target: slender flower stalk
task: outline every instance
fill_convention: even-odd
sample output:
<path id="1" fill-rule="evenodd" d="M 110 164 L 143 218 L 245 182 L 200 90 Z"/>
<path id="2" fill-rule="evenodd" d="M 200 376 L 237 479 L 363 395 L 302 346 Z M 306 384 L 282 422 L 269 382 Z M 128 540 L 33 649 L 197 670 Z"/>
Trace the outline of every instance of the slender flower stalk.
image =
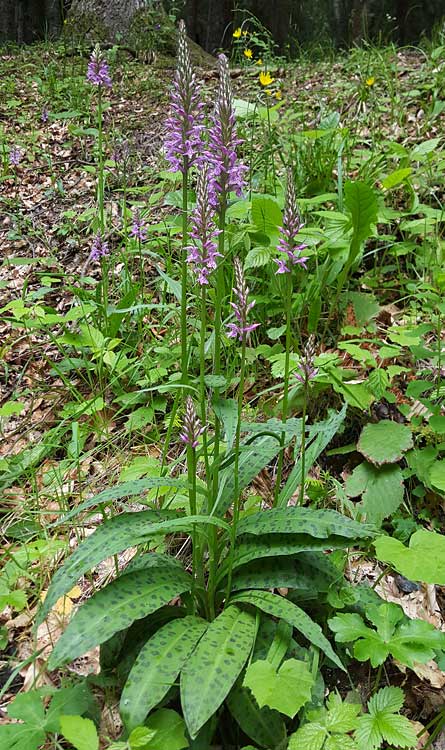
<path id="1" fill-rule="evenodd" d="M 281 448 L 278 461 L 274 492 L 274 507 L 278 503 L 284 460 L 284 448 L 286 437 L 285 426 L 288 414 L 288 404 L 290 369 L 290 353 L 292 337 L 292 271 L 295 266 L 306 268 L 307 257 L 301 255 L 302 250 L 307 246 L 302 243 L 298 243 L 297 237 L 303 225 L 301 221 L 297 203 L 292 170 L 288 170 L 285 204 L 283 216 L 283 224 L 280 228 L 280 238 L 277 248 L 283 256 L 274 260 L 279 265 L 276 274 L 286 274 L 285 300 L 286 318 L 286 340 L 284 374 L 282 411 L 283 432 L 281 438 Z"/>
<path id="2" fill-rule="evenodd" d="M 186 383 L 188 379 L 187 354 L 187 260 L 188 230 L 188 175 L 190 167 L 199 162 L 202 151 L 202 139 L 204 112 L 199 89 L 192 69 L 185 24 L 180 20 L 178 38 L 178 59 L 171 97 L 170 115 L 166 121 L 166 136 L 164 141 L 166 156 L 172 170 L 182 172 L 182 238 L 181 261 L 181 364 L 182 382 Z"/>
<path id="3" fill-rule="evenodd" d="M 191 397 L 187 395 L 186 402 L 185 413 L 183 423 L 183 429 L 180 438 L 187 446 L 187 467 L 189 486 L 189 496 L 190 512 L 193 517 L 197 514 L 196 488 L 196 449 L 199 443 L 199 438 L 206 428 L 202 426 L 198 417 Z M 200 558 L 198 532 L 195 524 L 192 528 L 192 566 L 193 594 L 198 573 L 198 562 Z M 195 599 L 193 595 L 193 611 L 195 611 Z"/>
<path id="4" fill-rule="evenodd" d="M 229 565 L 225 604 L 229 601 L 231 591 L 233 563 L 237 529 L 240 513 L 241 498 L 239 488 L 239 465 L 240 443 L 242 411 L 243 404 L 246 364 L 246 346 L 249 333 L 260 324 L 247 324 L 248 314 L 254 305 L 254 301 L 248 302 L 249 289 L 246 282 L 242 265 L 240 259 L 234 258 L 235 280 L 233 293 L 237 298 L 237 303 L 232 303 L 239 323 L 235 336 L 241 341 L 241 362 L 237 404 L 237 422 L 234 445 L 234 493 L 233 516 L 231 527 L 231 545 L 229 559 Z"/>
<path id="5" fill-rule="evenodd" d="M 300 502 L 302 505 L 304 501 L 305 477 L 305 451 L 306 429 L 306 417 L 310 383 L 318 375 L 318 368 L 314 367 L 315 349 L 315 336 L 311 335 L 303 349 L 302 355 L 298 369 L 294 374 L 296 378 L 303 386 L 303 402 L 302 425 L 301 444 L 300 448 L 301 462 Z"/>
<path id="6" fill-rule="evenodd" d="M 198 176 L 197 189 L 197 199 L 196 206 L 191 215 L 192 228 L 189 234 L 194 243 L 186 248 L 188 252 L 187 261 L 192 264 L 199 285 L 207 285 L 209 275 L 217 266 L 216 258 L 222 254 L 218 250 L 218 246 L 215 240 L 221 232 L 217 227 L 215 221 L 215 211 L 209 200 L 209 182 L 208 165 L 204 165 Z"/>

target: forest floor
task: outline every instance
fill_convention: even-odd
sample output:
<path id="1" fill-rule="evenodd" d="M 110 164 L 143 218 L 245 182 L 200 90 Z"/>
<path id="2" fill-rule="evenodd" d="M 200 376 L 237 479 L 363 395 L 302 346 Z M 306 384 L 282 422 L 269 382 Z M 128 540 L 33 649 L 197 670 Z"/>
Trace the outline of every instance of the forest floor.
<path id="1" fill-rule="evenodd" d="M 8 724 L 7 708 L 16 693 L 63 684 L 60 671 L 46 671 L 46 660 L 75 608 L 129 561 L 135 549 L 104 560 L 59 600 L 46 622 L 34 628 L 37 610 L 61 561 L 103 520 L 103 506 L 58 527 L 59 518 L 106 489 L 123 482 L 162 476 L 166 432 L 175 416 L 172 407 L 180 364 L 179 307 L 175 267 L 181 215 L 179 174 L 169 172 L 162 148 L 175 61 L 160 55 L 148 64 L 111 51 L 112 89 L 104 95 L 104 143 L 106 238 L 113 258 L 109 268 L 110 332 L 101 331 L 96 293 L 102 270 L 89 256 L 97 229 L 98 124 L 96 91 L 85 82 L 87 57 L 50 45 L 0 50 L 1 205 L 0 214 L 0 477 L 3 556 L 0 560 L 0 724 Z M 322 61 L 269 59 L 270 84 L 262 85 L 256 60 L 233 63 L 232 80 L 243 158 L 250 164 L 249 197 L 262 194 L 282 209 L 286 164 L 294 164 L 297 196 L 305 222 L 303 238 L 309 247 L 309 272 L 295 300 L 299 341 L 316 332 L 319 375 L 306 415 L 313 425 L 346 402 L 347 417 L 308 467 L 304 501 L 308 507 L 336 509 L 353 518 L 365 517 L 403 543 L 420 528 L 443 533 L 445 492 L 442 338 L 445 237 L 445 44 L 422 49 L 367 48 Z M 229 242 L 244 258 L 261 325 L 250 344 L 243 410 L 246 420 L 280 417 L 285 350 L 282 301 L 274 266 L 274 207 L 264 205 L 263 226 L 245 203 L 232 209 Z M 410 584 L 399 570 L 370 555 L 350 558 L 345 575 L 352 584 L 369 582 L 384 600 L 399 604 L 408 618 L 420 618 L 445 632 L 444 579 Z M 386 679 L 405 691 L 405 713 L 415 724 L 421 749 L 430 735 L 422 729 L 441 714 L 445 701 L 445 656 L 412 669 L 391 658 L 385 663 Z M 399 423 L 411 431 L 410 444 L 372 467 L 390 466 L 405 494 L 382 510 L 395 485 L 378 484 L 374 506 L 356 482 L 365 451 L 356 446 L 365 424 Z M 364 231 L 361 254 L 337 296 L 333 266 L 349 246 L 350 210 L 342 188 L 348 180 L 368 184 L 376 196 L 376 217 Z M 243 491 L 246 506 L 270 507 L 277 467 L 274 458 Z M 115 698 L 101 702 L 101 746 L 119 738 L 121 723 Z M 216 67 L 195 69 L 209 113 L 219 84 Z M 363 699 L 374 677 L 369 663 L 354 661 L 349 676 Z M 97 647 L 70 664 L 70 675 L 85 676 L 100 670 Z M 108 506 L 112 513 L 157 503 L 157 490 L 130 502 L 119 498 Z M 135 206 L 147 223 L 147 239 L 141 246 L 129 233 Z M 184 472 L 185 457 L 176 439 L 166 450 L 177 477 Z M 289 482 L 296 457 L 287 449 L 282 481 Z M 168 536 L 163 545 L 178 554 L 186 541 Z M 302 402 L 297 392 L 291 399 L 290 416 L 301 416 Z M 445 748 L 444 735 L 436 731 L 429 745 L 436 750 Z M 67 747 L 49 733 L 43 747 Z M 184 508 L 185 498 L 177 492 L 169 508 Z M 227 394 L 234 396 L 238 378 L 232 372 Z M 333 671 L 331 688 L 348 689 Z M 391 434 L 382 439 L 391 455 Z M 297 346 L 290 359 L 298 364 Z"/>

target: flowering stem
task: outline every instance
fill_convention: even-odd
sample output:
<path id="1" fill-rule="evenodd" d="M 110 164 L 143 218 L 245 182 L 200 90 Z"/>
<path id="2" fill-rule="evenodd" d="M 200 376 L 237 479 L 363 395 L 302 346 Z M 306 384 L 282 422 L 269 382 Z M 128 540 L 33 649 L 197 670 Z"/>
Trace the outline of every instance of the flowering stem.
<path id="1" fill-rule="evenodd" d="M 285 297 L 286 307 L 286 334 L 285 355 L 284 378 L 284 387 L 282 407 L 282 418 L 283 426 L 285 426 L 288 412 L 288 398 L 290 367 L 291 329 L 292 295 L 292 275 L 290 272 L 286 274 L 286 293 Z M 278 460 L 277 473 L 275 482 L 273 507 L 277 506 L 279 497 L 284 459 L 284 448 L 286 437 L 285 428 L 281 435 L 281 446 Z"/>
<path id="2" fill-rule="evenodd" d="M 303 505 L 304 501 L 305 477 L 305 452 L 306 430 L 306 415 L 307 411 L 308 389 L 308 385 L 307 380 L 304 385 L 303 400 L 302 425 L 301 442 L 300 450 L 301 460 L 301 473 L 300 496 L 300 505 Z"/>
<path id="3" fill-rule="evenodd" d="M 200 395 L 201 421 L 203 425 L 207 424 L 206 403 L 205 370 L 205 350 L 206 328 L 206 286 L 202 284 L 201 291 L 201 319 L 200 342 L 199 354 L 200 364 Z M 203 441 L 203 451 L 206 475 L 207 480 L 209 480 L 210 475 L 206 432 L 204 432 L 202 437 Z"/>
<path id="4" fill-rule="evenodd" d="M 226 606 L 230 597 L 232 581 L 232 573 L 236 536 L 237 527 L 239 519 L 240 509 L 239 474 L 239 454 L 242 412 L 244 391 L 245 375 L 246 363 L 245 359 L 246 347 L 246 334 L 243 334 L 241 348 L 241 364 L 240 377 L 238 389 L 238 404 L 237 423 L 234 446 L 234 496 L 233 517 L 231 527 L 231 544 L 229 556 L 229 564 L 225 603 Z"/>
<path id="5" fill-rule="evenodd" d="M 187 251 L 186 249 L 188 237 L 188 170 L 187 157 L 185 157 L 182 184 L 182 237 L 181 260 L 181 365 L 182 383 L 188 383 L 187 346 Z"/>
<path id="6" fill-rule="evenodd" d="M 187 449 L 187 464 L 189 488 L 189 496 L 190 512 L 193 517 L 197 514 L 196 494 L 196 455 L 195 448 L 188 444 Z M 197 529 L 194 524 L 191 532 L 192 544 L 192 589 L 193 613 L 195 613 L 196 606 L 195 589 L 199 555 Z"/>
<path id="7" fill-rule="evenodd" d="M 221 330 L 222 302 L 225 284 L 224 279 L 224 270 L 223 263 L 219 261 L 216 276 L 216 294 L 214 320 L 214 374 L 218 376 L 221 374 Z M 215 425 L 213 475 L 213 482 L 214 498 L 216 499 L 218 487 L 218 467 L 220 432 L 220 426 L 219 419 L 216 418 Z M 218 253 L 224 254 L 225 223 L 226 203 L 226 199 L 222 195 L 219 219 Z M 219 395 L 219 388 L 215 388 L 215 398 L 218 399 Z"/>
<path id="8" fill-rule="evenodd" d="M 98 198 L 100 222 L 100 229 L 103 236 L 104 232 L 104 177 L 103 154 L 103 122 L 102 99 L 102 87 L 98 86 L 98 103 L 97 107 L 98 117 L 98 156 L 99 160 L 98 167 Z"/>

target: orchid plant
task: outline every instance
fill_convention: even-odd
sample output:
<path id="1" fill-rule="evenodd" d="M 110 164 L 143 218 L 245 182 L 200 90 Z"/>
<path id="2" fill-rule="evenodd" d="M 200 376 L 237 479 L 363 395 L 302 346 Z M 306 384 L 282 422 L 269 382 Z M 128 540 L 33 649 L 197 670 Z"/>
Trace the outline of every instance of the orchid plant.
<path id="1" fill-rule="evenodd" d="M 147 509 L 111 516 L 80 544 L 54 577 L 40 614 L 40 622 L 81 575 L 105 559 L 132 547 L 137 553 L 122 570 L 116 556 L 117 576 L 81 606 L 54 647 L 48 664 L 50 670 L 75 659 L 100 644 L 102 672 L 116 674 L 123 685 L 120 708 L 127 734 L 144 724 L 154 710 L 167 705 L 181 706 L 184 744 L 175 747 L 209 747 L 216 729 L 216 719 L 224 704 L 246 736 L 265 747 L 278 747 L 287 734 L 282 713 L 293 717 L 310 700 L 320 662 L 345 668 L 318 623 L 298 604 L 301 581 L 322 576 L 338 582 L 338 573 L 323 552 L 368 542 L 374 530 L 335 511 L 291 506 L 245 512 L 242 492 L 260 472 L 305 430 L 305 419 L 288 418 L 289 356 L 287 362 L 282 418 L 256 423 L 243 420 L 248 341 L 259 324 L 253 317 L 254 304 L 241 258 L 231 258 L 226 239 L 226 213 L 233 195 L 242 195 L 247 167 L 238 161 L 239 145 L 228 64 L 224 54 L 218 57 L 220 84 L 214 109 L 205 127 L 204 107 L 190 62 L 185 26 L 179 25 L 178 66 L 175 76 L 165 147 L 171 169 L 181 172 L 183 194 L 180 266 L 181 290 L 181 381 L 176 400 L 179 405 L 184 393 L 182 429 L 176 438 L 186 446 L 187 473 L 179 477 L 167 472 L 165 476 L 126 482 L 85 501 L 62 519 L 61 524 L 98 505 L 103 509 L 114 500 L 143 495 L 146 490 L 165 486 L 185 490 L 189 501 L 184 513 L 157 502 Z M 306 265 L 298 235 L 301 227 L 292 179 L 289 175 L 277 273 L 287 275 L 287 352 L 291 344 L 292 268 Z M 281 664 L 305 677 L 305 693 L 297 682 L 290 688 L 292 711 L 278 703 L 272 709 L 256 701 L 251 669 L 247 686 L 243 681 L 248 665 L 274 654 L 271 668 L 279 682 Z M 200 288 L 200 365 L 197 377 L 189 371 L 188 289 L 192 283 Z M 232 337 L 236 345 L 228 348 L 239 374 L 236 398 L 226 397 L 221 345 Z M 297 377 L 306 390 L 315 373 L 313 342 L 305 349 Z M 185 564 L 161 550 L 166 535 L 184 534 Z M 107 71 L 97 53 L 87 75 L 100 90 L 110 84 Z M 146 238 L 142 218 L 135 213 L 131 233 L 140 243 Z M 105 239 L 98 233 L 93 248 L 96 258 L 106 255 Z M 190 211 L 188 188 L 197 171 L 195 207 Z M 212 369 L 208 373 L 205 353 L 212 327 Z M 226 290 L 224 269 L 232 270 L 234 288 Z M 294 630 L 306 646 L 295 651 Z M 287 598 L 276 591 L 284 587 L 293 593 Z M 265 745 L 264 734 L 269 723 L 271 736 Z M 170 444 L 171 430 L 166 437 L 165 456 Z M 298 653 L 298 658 L 284 661 L 289 653 Z M 277 477 L 278 489 L 281 481 L 281 467 Z"/>

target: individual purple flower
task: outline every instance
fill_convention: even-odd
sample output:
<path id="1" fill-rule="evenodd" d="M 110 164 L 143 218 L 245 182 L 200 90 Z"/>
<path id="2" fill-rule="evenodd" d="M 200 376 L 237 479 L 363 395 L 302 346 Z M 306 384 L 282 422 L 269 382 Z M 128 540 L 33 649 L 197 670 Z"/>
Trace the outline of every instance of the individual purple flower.
<path id="1" fill-rule="evenodd" d="M 42 110 L 41 116 L 41 120 L 45 125 L 47 122 L 49 117 L 49 113 L 47 108 L 45 105 Z"/>
<path id="2" fill-rule="evenodd" d="M 198 417 L 191 397 L 187 395 L 185 413 L 183 423 L 183 429 L 180 435 L 180 439 L 185 443 L 195 449 L 198 445 L 200 435 L 205 431 L 205 427 L 202 427 Z"/>
<path id="3" fill-rule="evenodd" d="M 294 375 L 298 381 L 306 387 L 308 386 L 309 382 L 315 378 L 319 370 L 314 367 L 315 349 L 315 336 L 311 335 L 303 349 L 303 353 L 297 370 Z"/>
<path id="4" fill-rule="evenodd" d="M 146 241 L 147 229 L 141 217 L 138 209 L 136 209 L 133 216 L 133 223 L 131 228 L 130 233 L 134 238 L 141 242 Z"/>
<path id="5" fill-rule="evenodd" d="M 218 207 L 224 204 L 228 193 L 232 191 L 241 196 L 245 181 L 246 166 L 237 162 L 237 148 L 243 141 L 237 137 L 235 116 L 228 63 L 225 54 L 220 54 L 218 58 L 219 74 L 219 88 L 214 111 L 211 117 L 211 125 L 209 129 L 208 147 L 205 152 L 205 157 L 211 165 L 211 195 L 212 205 Z"/>
<path id="6" fill-rule="evenodd" d="M 9 156 L 9 161 L 12 166 L 18 166 L 22 158 L 22 153 L 19 147 L 15 145 L 10 149 Z"/>
<path id="7" fill-rule="evenodd" d="M 235 312 L 235 316 L 238 322 L 227 324 L 227 335 L 233 338 L 237 338 L 242 342 L 248 334 L 259 326 L 259 323 L 248 323 L 248 314 L 255 305 L 255 301 L 248 302 L 249 289 L 245 280 L 243 268 L 240 259 L 234 258 L 235 281 L 233 292 L 238 301 L 230 303 Z"/>
<path id="8" fill-rule="evenodd" d="M 283 226 L 279 228 L 280 234 L 280 239 L 277 248 L 285 257 L 277 258 L 273 261 L 278 264 L 277 274 L 289 273 L 294 265 L 300 265 L 306 268 L 307 257 L 301 256 L 301 252 L 308 246 L 305 243 L 297 244 L 297 237 L 304 225 L 301 221 L 296 198 L 295 187 L 292 172 L 290 169 L 288 174 L 284 213 L 283 214 Z"/>
<path id="9" fill-rule="evenodd" d="M 204 105 L 200 97 L 200 91 L 192 69 L 185 24 L 180 20 L 178 38 L 178 60 L 171 95 L 170 114 L 165 123 L 166 134 L 164 143 L 167 161 L 169 161 L 171 170 L 185 172 L 188 168 L 197 163 L 202 151 L 202 133 L 204 129 Z"/>
<path id="10" fill-rule="evenodd" d="M 198 283 L 202 285 L 208 284 L 208 276 L 217 267 L 216 258 L 222 255 L 217 250 L 217 243 L 214 239 L 222 232 L 216 227 L 215 218 L 215 211 L 209 200 L 209 182 L 208 165 L 206 164 L 199 173 L 197 184 L 197 203 L 191 214 L 192 229 L 189 236 L 194 240 L 194 244 L 187 247 L 188 254 L 187 259 L 189 263 L 193 264 Z"/>
<path id="11" fill-rule="evenodd" d="M 92 248 L 90 254 L 90 260 L 97 261 L 104 257 L 109 256 L 109 250 L 107 242 L 105 241 L 100 232 L 98 232 L 95 237 L 93 241 Z"/>
<path id="12" fill-rule="evenodd" d="M 99 46 L 100 45 L 96 45 L 91 55 L 87 71 L 87 80 L 93 85 L 100 87 L 111 88 L 112 86 L 108 63 L 104 58 Z"/>

